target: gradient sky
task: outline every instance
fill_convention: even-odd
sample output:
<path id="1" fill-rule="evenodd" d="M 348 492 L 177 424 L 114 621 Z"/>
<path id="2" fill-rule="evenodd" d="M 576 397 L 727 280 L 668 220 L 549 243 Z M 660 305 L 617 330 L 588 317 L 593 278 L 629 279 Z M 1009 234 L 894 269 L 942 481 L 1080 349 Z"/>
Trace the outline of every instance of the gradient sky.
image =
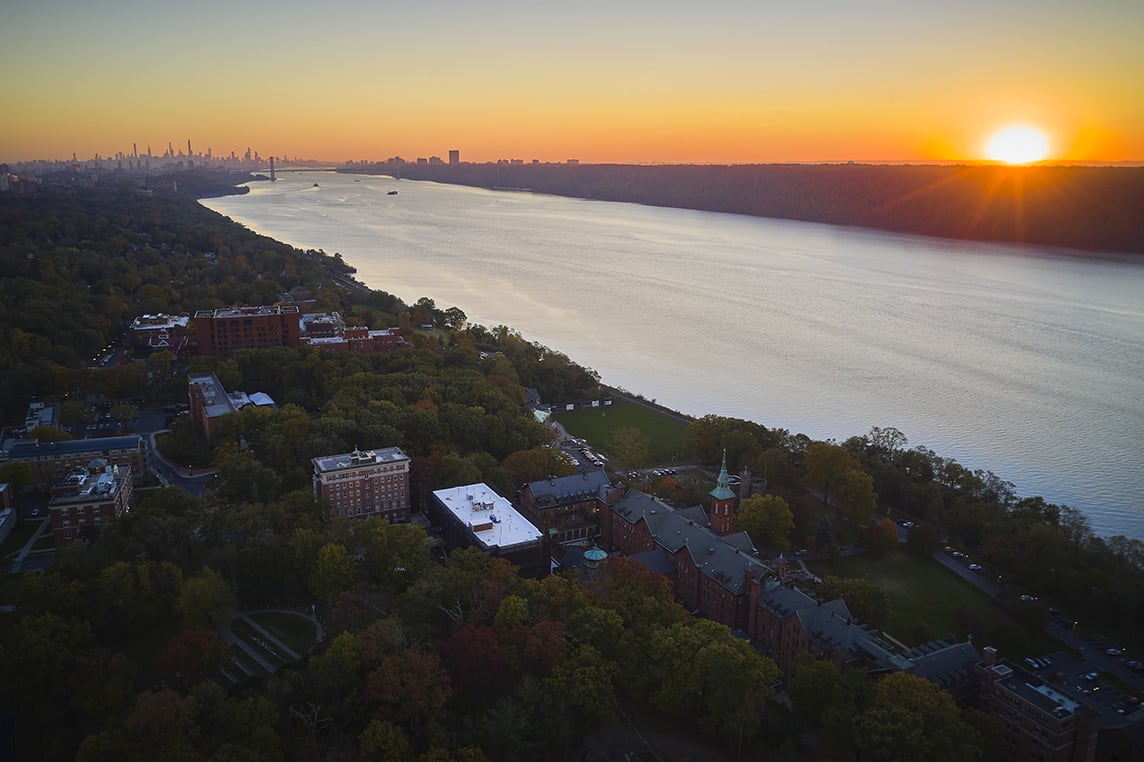
<path id="1" fill-rule="evenodd" d="M 1032 124 L 1049 134 L 1052 159 L 1092 161 L 1144 161 L 1144 3 L 1139 0 L 949 0 L 941 4 L 899 0 L 773 0 L 448 2 L 444 0 L 204 0 L 180 4 L 149 0 L 4 0 L 0 13 L 4 122 L 0 130 L 0 161 L 102 156 L 168 146 L 227 154 L 251 147 L 262 154 L 338 161 L 445 155 L 455 147 L 468 162 L 511 158 L 597 162 L 917 161 L 981 159 L 988 134 L 1012 122 Z"/>

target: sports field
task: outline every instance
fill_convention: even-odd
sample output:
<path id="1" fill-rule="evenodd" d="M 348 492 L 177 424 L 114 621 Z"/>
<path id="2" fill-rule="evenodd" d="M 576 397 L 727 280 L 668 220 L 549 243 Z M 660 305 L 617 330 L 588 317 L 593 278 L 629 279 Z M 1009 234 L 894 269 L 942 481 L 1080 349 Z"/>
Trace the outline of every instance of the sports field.
<path id="1" fill-rule="evenodd" d="M 554 417 L 571 435 L 587 440 L 592 449 L 608 454 L 613 432 L 623 426 L 633 426 L 643 432 L 648 438 L 648 465 L 663 465 L 683 462 L 686 458 L 686 425 L 649 407 L 631 402 L 617 401 L 610 406 L 557 413 Z"/>
<path id="2" fill-rule="evenodd" d="M 836 561 L 808 562 L 807 566 L 816 574 L 866 579 L 879 585 L 890 597 L 891 612 L 885 631 L 897 640 L 912 646 L 931 639 L 943 638 L 949 633 L 954 612 L 963 608 L 981 623 L 974 635 L 974 644 L 979 650 L 988 644 L 996 647 L 1002 656 L 1013 658 L 1043 655 L 1061 649 L 1062 644 L 1043 632 L 1032 636 L 1018 624 L 991 598 L 955 575 L 931 558 L 920 558 L 900 549 L 884 555 L 871 553 L 841 558 Z"/>

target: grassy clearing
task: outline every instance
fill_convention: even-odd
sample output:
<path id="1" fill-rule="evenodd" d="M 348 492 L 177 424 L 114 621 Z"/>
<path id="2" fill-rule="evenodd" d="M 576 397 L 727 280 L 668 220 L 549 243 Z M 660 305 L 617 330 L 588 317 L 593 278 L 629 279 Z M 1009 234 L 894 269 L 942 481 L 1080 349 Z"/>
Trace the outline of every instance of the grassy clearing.
<path id="1" fill-rule="evenodd" d="M 300 655 L 306 654 L 315 642 L 317 634 L 315 627 L 312 621 L 302 616 L 284 612 L 261 612 L 247 616 L 254 621 Z"/>
<path id="2" fill-rule="evenodd" d="M 593 448 L 608 454 L 613 432 L 621 427 L 632 426 L 643 432 L 649 439 L 648 462 L 653 465 L 679 463 L 686 459 L 686 425 L 674 419 L 645 406 L 625 401 L 616 401 L 612 406 L 583 409 L 555 414 L 555 418 L 572 435 L 587 440 Z"/>
<path id="3" fill-rule="evenodd" d="M 807 563 L 815 574 L 862 578 L 878 584 L 890 596 L 891 612 L 885 631 L 907 645 L 916 645 L 926 640 L 946 637 L 955 611 L 965 609 L 982 623 L 982 632 L 974 633 L 974 643 L 979 648 L 992 644 L 1003 656 L 1014 658 L 1060 651 L 1060 643 L 1046 633 L 1038 633 L 1033 637 L 1004 612 L 993 599 L 958 577 L 931 558 L 918 558 L 902 549 L 883 555 L 869 553 L 828 561 Z M 926 633 L 929 637 L 916 637 Z"/>

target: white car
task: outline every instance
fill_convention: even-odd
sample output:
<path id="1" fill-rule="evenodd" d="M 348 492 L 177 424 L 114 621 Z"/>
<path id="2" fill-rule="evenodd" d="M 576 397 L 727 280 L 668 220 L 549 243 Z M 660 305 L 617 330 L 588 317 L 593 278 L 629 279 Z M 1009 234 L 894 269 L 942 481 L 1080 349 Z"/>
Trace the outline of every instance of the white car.
<path id="1" fill-rule="evenodd" d="M 983 571 L 983 567 L 979 564 L 975 563 L 970 563 L 967 568 L 971 571 L 975 572 L 979 572 Z"/>

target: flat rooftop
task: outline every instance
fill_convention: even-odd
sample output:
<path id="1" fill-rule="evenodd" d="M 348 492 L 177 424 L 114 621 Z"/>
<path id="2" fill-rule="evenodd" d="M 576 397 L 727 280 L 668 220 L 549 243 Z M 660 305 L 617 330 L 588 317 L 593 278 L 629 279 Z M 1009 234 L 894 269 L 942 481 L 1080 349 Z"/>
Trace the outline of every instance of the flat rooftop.
<path id="1" fill-rule="evenodd" d="M 204 399 L 204 413 L 209 419 L 237 411 L 236 403 L 229 397 L 221 383 L 214 373 L 188 374 L 188 381 L 197 387 Z"/>
<path id="2" fill-rule="evenodd" d="M 134 319 L 131 325 L 131 330 L 150 330 L 169 329 L 177 327 L 186 328 L 189 322 L 189 317 L 185 315 L 181 315 L 175 316 L 163 314 L 145 314 Z"/>
<path id="3" fill-rule="evenodd" d="M 513 508 L 510 502 L 483 483 L 472 484 L 434 491 L 433 495 L 463 526 L 467 526 L 477 542 L 486 548 L 499 548 L 504 549 L 540 541 L 542 533 Z"/>
<path id="4" fill-rule="evenodd" d="M 8 459 L 17 460 L 26 459 L 48 454 L 59 455 L 70 455 L 128 449 L 134 450 L 141 449 L 142 441 L 140 435 L 127 435 L 116 437 L 95 438 L 42 443 L 29 440 L 22 440 L 15 443 L 5 452 L 0 455 L 0 460 Z"/>
<path id="5" fill-rule="evenodd" d="M 285 314 L 301 314 L 298 305 L 273 305 L 271 306 L 243 307 L 234 307 L 211 310 L 198 310 L 195 314 L 195 318 L 228 318 L 250 316 Z"/>
<path id="6" fill-rule="evenodd" d="M 990 668 L 1002 677 L 1001 685 L 1047 713 L 1060 717 L 1068 716 L 1074 713 L 1080 705 L 1077 701 L 1053 688 L 1036 676 L 1008 664 L 998 664 Z"/>
<path id="7" fill-rule="evenodd" d="M 399 448 L 392 447 L 365 451 L 356 450 L 352 452 L 315 458 L 312 460 L 318 473 L 323 473 L 375 464 L 387 464 L 410 460 L 408 456 Z"/>
<path id="8" fill-rule="evenodd" d="M 70 505 L 76 503 L 88 503 L 93 500 L 104 501 L 114 500 L 117 494 L 130 476 L 130 467 L 121 469 L 117 467 L 113 470 L 107 470 L 97 474 L 81 473 L 74 473 L 65 478 L 64 483 L 76 490 L 74 494 L 63 494 L 52 497 L 49 503 L 49 508 Z"/>

